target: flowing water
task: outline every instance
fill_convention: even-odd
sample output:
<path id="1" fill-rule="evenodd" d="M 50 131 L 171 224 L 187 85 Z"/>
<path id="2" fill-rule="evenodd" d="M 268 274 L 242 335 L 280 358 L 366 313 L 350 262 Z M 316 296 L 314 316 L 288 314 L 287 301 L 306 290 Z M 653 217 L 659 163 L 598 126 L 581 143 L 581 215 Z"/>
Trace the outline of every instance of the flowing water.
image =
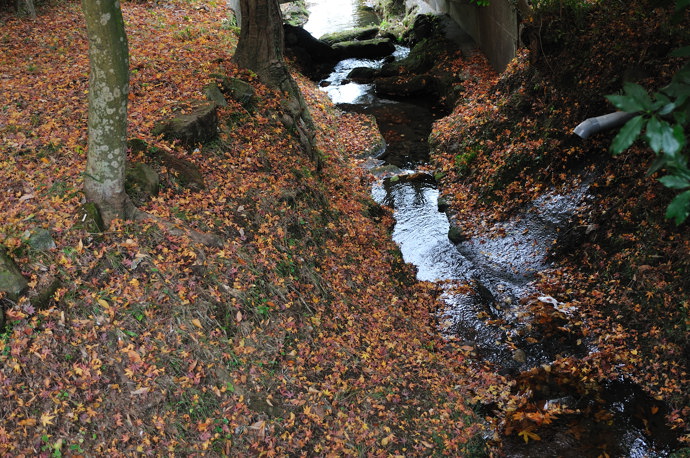
<path id="1" fill-rule="evenodd" d="M 534 273 L 547 267 L 546 254 L 556 239 L 558 231 L 577 207 L 588 198 L 586 180 L 568 195 L 548 194 L 528 206 L 519 215 L 498 227 L 505 237 L 469 239 L 455 245 L 447 238 L 450 225 L 447 215 L 439 209 L 439 193 L 434 176 L 418 172 L 415 168 L 429 161 L 428 137 L 434 120 L 443 115 L 443 110 L 426 100 L 390 100 L 377 97 L 372 84 L 359 84 L 349 80 L 346 75 L 355 67 L 381 67 L 383 60 L 347 59 L 339 63 L 321 85 L 335 103 L 344 110 L 374 115 L 387 145 L 385 151 L 367 162 L 373 174 L 379 178 L 372 188 L 373 199 L 393 209 L 396 222 L 392 236 L 402 252 L 404 260 L 416 266 L 418 280 L 436 282 L 446 290 L 441 296 L 446 306 L 440 320 L 449 324 L 439 332 L 456 334 L 474 348 L 480 357 L 495 364 L 498 370 L 517 377 L 522 371 L 551 363 L 559 354 L 582 356 L 593 349 L 570 335 L 556 335 L 546 339 L 529 339 L 522 331 L 531 328 L 530 319 L 520 304 L 519 298 L 530 294 L 539 296 L 530 283 Z M 614 419 L 608 426 L 592 425 L 589 418 L 569 419 L 596 437 L 588 444 L 586 440 L 573 442 L 571 435 L 556 433 L 551 441 L 532 441 L 528 444 L 507 440 L 505 453 L 510 456 L 597 456 L 604 447 L 610 456 L 644 457 L 666 455 L 674 436 L 661 426 L 651 432 L 656 444 L 643 432 L 650 427 L 634 420 L 641 410 L 661 407 L 638 387 L 625 381 L 613 381 L 603 388 L 601 399 L 574 399 L 578 394 L 564 391 L 543 396 L 545 405 L 573 398 L 573 407 L 585 410 L 606 409 Z M 362 0 L 312 0 L 307 3 L 312 15 L 304 28 L 315 36 L 379 22 Z M 577 311 L 565 309 L 552 297 L 539 297 L 540 301 L 567 316 Z M 396 59 L 404 58 L 409 50 L 399 46 L 394 54 Z M 473 293 L 458 293 L 458 286 L 471 285 Z"/>

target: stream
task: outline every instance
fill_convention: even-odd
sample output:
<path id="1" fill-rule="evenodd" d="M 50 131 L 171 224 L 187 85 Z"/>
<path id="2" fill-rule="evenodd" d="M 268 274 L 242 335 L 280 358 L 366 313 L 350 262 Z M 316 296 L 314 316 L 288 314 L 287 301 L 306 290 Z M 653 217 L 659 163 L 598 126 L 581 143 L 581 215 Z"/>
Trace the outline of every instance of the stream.
<path id="1" fill-rule="evenodd" d="M 571 317 L 578 313 L 551 297 L 540 295 L 531 284 L 535 273 L 548 267 L 546 255 L 569 216 L 588 199 L 587 180 L 567 195 L 549 193 L 527 206 L 516 216 L 498 228 L 505 237 L 468 239 L 455 244 L 448 239 L 450 224 L 434 177 L 416 169 L 429 161 L 428 137 L 434 121 L 445 115 L 443 108 L 427 100 L 377 98 L 372 84 L 357 84 L 346 77 L 356 67 L 380 68 L 385 60 L 349 59 L 340 62 L 320 84 L 333 102 L 343 110 L 373 115 L 386 142 L 386 150 L 366 161 L 367 167 L 377 179 L 372 188 L 372 196 L 379 204 L 392 208 L 396 222 L 392 236 L 400 248 L 405 261 L 416 266 L 418 280 L 436 282 L 444 291 L 439 298 L 445 303 L 438 322 L 445 323 L 438 332 L 457 336 L 473 348 L 478 357 L 493 364 L 500 373 L 513 378 L 532 368 L 547 366 L 561 355 L 584 356 L 594 350 L 577 331 L 534 334 L 532 320 L 520 299 L 530 295 L 558 316 Z M 675 439 L 664 425 L 642 424 L 640 412 L 662 406 L 628 380 L 615 380 L 602 387 L 601 397 L 589 399 L 564 387 L 533 395 L 540 402 L 565 404 L 579 411 L 607 411 L 611 417 L 610 425 L 594 421 L 589 417 L 567 419 L 566 425 L 539 441 L 524 442 L 512 437 L 504 439 L 506 456 L 600 456 L 603 450 L 610 456 L 641 457 L 670 455 Z M 323 34 L 379 23 L 378 19 L 362 0 L 307 0 L 310 18 L 304 28 L 317 38 Z M 578 441 L 566 432 L 575 423 L 586 432 Z M 397 45 L 393 58 L 404 59 L 410 49 Z"/>

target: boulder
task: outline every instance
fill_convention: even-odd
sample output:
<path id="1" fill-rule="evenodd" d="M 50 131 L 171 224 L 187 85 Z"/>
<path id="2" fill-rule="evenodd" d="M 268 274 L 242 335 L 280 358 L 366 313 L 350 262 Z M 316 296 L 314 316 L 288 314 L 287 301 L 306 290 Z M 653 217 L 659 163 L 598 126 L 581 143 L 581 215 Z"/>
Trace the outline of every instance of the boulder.
<path id="1" fill-rule="evenodd" d="M 416 75 L 412 77 L 395 77 L 378 78 L 374 80 L 376 94 L 380 96 L 405 97 L 414 97 L 426 95 L 430 95 L 439 96 L 439 87 L 437 79 L 434 77 L 426 74 L 424 75 Z"/>
<path id="2" fill-rule="evenodd" d="M 320 37 L 319 40 L 331 45 L 341 42 L 360 40 L 366 40 L 375 38 L 379 32 L 379 27 L 359 27 L 356 28 L 338 32 L 329 33 Z"/>
<path id="3" fill-rule="evenodd" d="M 455 245 L 457 245 L 462 242 L 466 240 L 466 239 L 462 232 L 457 226 L 452 225 L 449 227 L 448 236 L 449 240 Z"/>
<path id="4" fill-rule="evenodd" d="M 305 52 L 312 61 L 320 63 L 325 62 L 334 62 L 339 59 L 339 55 L 329 44 L 317 39 L 301 27 L 297 27 L 286 24 L 284 25 L 285 39 L 285 46 L 289 48 L 299 48 Z"/>
<path id="5" fill-rule="evenodd" d="M 155 126 L 152 132 L 155 135 L 160 135 L 169 140 L 178 140 L 184 145 L 191 148 L 198 144 L 214 139 L 217 135 L 218 123 L 217 107 L 215 103 L 207 102 L 203 102 L 192 109 L 190 113 L 181 115 L 176 117 L 162 122 Z"/>
<path id="6" fill-rule="evenodd" d="M 28 238 L 28 242 L 29 246 L 34 249 L 40 251 L 48 251 L 56 247 L 56 245 L 51 233 L 48 229 L 42 228 L 38 228 L 31 232 Z"/>
<path id="7" fill-rule="evenodd" d="M 217 106 L 224 107 L 228 105 L 227 101 L 225 97 L 216 83 L 209 83 L 203 87 L 203 92 L 206 97 L 209 101 L 214 102 Z"/>
<path id="8" fill-rule="evenodd" d="M 0 247 L 0 291 L 5 292 L 10 300 L 17 301 L 20 295 L 24 293 L 28 288 L 28 283 L 12 258 L 7 253 L 4 247 Z"/>
<path id="9" fill-rule="evenodd" d="M 385 57 L 391 54 L 395 51 L 395 46 L 392 40 L 388 38 L 366 40 L 341 42 L 333 45 L 333 49 L 338 52 L 341 59 L 352 58 L 360 58 L 377 59 Z"/>
<path id="10" fill-rule="evenodd" d="M 309 13 L 306 4 L 304 0 L 293 1 L 281 2 L 280 7 L 284 22 L 294 26 L 303 26 L 308 21 Z"/>
<path id="11" fill-rule="evenodd" d="M 413 46 L 425 39 L 432 37 L 435 33 L 439 23 L 438 17 L 425 14 L 416 16 L 412 28 L 405 34 L 405 38 L 411 46 Z"/>
<path id="12" fill-rule="evenodd" d="M 348 73 L 347 78 L 358 83 L 362 84 L 369 83 L 373 81 L 376 75 L 376 69 L 369 67 L 357 67 L 352 70 Z"/>
<path id="13" fill-rule="evenodd" d="M 255 100 L 255 90 L 249 83 L 237 78 L 230 78 L 226 76 L 221 76 L 221 82 L 222 92 L 231 97 L 242 105 L 243 107 L 248 108 L 252 106 Z"/>

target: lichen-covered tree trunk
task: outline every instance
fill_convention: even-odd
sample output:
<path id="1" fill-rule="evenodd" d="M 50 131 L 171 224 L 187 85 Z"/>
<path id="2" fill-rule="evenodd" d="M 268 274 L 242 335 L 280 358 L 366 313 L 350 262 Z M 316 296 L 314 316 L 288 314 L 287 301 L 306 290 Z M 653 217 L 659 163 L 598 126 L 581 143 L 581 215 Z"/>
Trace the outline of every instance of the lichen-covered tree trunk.
<path id="1" fill-rule="evenodd" d="M 227 4 L 229 9 L 233 12 L 234 17 L 237 23 L 238 24 L 236 25 L 241 27 L 241 17 L 240 0 L 227 0 Z"/>
<path id="2" fill-rule="evenodd" d="M 239 0 L 241 11 L 241 27 L 240 36 L 233 60 L 240 67 L 247 68 L 255 72 L 263 82 L 269 86 L 285 92 L 287 96 L 283 105 L 285 110 L 283 122 L 288 128 L 294 130 L 307 154 L 320 166 L 320 156 L 316 148 L 314 124 L 305 102 L 297 85 L 291 76 L 284 59 L 284 34 L 280 8 L 278 0 Z"/>
<path id="3" fill-rule="evenodd" d="M 124 183 L 125 177 L 127 108 L 129 86 L 129 64 L 128 45 L 119 0 L 82 0 L 82 6 L 85 18 L 89 44 L 90 76 L 89 90 L 88 151 L 87 164 L 84 184 L 87 200 L 94 203 L 99 209 L 106 225 L 116 218 L 129 218 L 134 216 L 135 208 L 125 192 Z"/>

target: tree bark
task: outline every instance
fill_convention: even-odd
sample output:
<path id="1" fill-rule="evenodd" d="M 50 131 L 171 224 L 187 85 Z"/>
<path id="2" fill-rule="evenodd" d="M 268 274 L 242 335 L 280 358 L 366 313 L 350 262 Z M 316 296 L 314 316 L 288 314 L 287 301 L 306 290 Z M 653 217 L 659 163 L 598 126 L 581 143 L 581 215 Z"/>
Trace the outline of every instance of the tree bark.
<path id="1" fill-rule="evenodd" d="M 241 27 L 242 16 L 241 13 L 240 4 L 240 0 L 227 0 L 227 4 L 229 8 L 232 12 L 237 23 L 236 26 Z"/>
<path id="2" fill-rule="evenodd" d="M 124 184 L 125 176 L 127 118 L 127 107 L 129 88 L 129 60 L 128 45 L 119 0 L 82 0 L 82 8 L 85 16 L 89 47 L 90 73 L 89 91 L 88 140 L 88 153 L 84 186 L 87 200 L 94 203 L 100 211 L 106 226 L 115 218 L 130 218 L 135 215 L 136 209 L 125 192 Z"/>
<path id="3" fill-rule="evenodd" d="M 283 106 L 285 113 L 282 121 L 289 129 L 293 129 L 309 157 L 320 166 L 320 155 L 316 147 L 315 126 L 299 88 L 290 74 L 284 59 L 284 35 L 281 12 L 278 0 L 239 0 L 241 11 L 241 27 L 240 36 L 233 60 L 239 66 L 254 71 L 264 84 L 287 93 Z"/>

